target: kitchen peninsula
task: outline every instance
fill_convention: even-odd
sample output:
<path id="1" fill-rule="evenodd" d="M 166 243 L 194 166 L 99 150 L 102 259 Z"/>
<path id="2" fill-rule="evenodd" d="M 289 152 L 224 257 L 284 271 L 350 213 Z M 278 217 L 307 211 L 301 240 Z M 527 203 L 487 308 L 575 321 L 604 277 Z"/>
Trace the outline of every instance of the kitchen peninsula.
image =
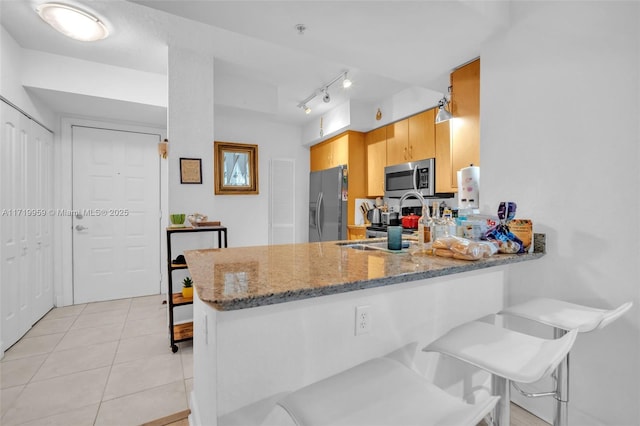
<path id="1" fill-rule="evenodd" d="M 510 264 L 538 259 L 544 255 L 544 236 L 537 234 L 534 239 L 534 252 L 520 255 L 495 255 L 477 262 L 411 254 L 410 250 L 394 254 L 383 250 L 359 250 L 350 246 L 353 242 L 327 242 L 187 251 L 185 255 L 197 294 L 194 301 L 194 389 L 190 399 L 193 425 L 259 424 L 278 398 L 289 392 L 370 359 L 396 351 L 402 359 L 408 360 L 438 385 L 453 392 L 471 385 L 460 380 L 461 368 L 446 368 L 447 362 L 418 351 L 421 347 L 456 325 L 497 312 L 503 307 L 505 273 Z M 481 386 L 488 378 L 481 373 L 475 373 L 472 386 Z M 364 316 L 365 324 L 357 321 Z"/>

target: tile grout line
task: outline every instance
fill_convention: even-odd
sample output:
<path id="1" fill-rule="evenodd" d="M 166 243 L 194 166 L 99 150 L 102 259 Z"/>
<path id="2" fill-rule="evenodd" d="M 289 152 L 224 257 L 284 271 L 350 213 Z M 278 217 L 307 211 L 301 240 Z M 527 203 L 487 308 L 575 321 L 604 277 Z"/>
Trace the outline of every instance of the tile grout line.
<path id="1" fill-rule="evenodd" d="M 45 358 L 36 370 L 27 381 L 27 382 L 21 385 L 22 387 L 18 395 L 0 418 L 0 420 L 5 419 L 6 416 L 21 397 L 27 386 L 31 384 L 33 379 L 42 368 L 51 355 L 70 330 L 72 326 L 86 307 L 86 303 L 85 306 L 75 315 L 75 319 L 70 324 L 68 329 L 63 333 L 52 333 L 46 334 L 43 336 L 54 334 L 63 334 L 59 341 L 54 345 L 50 351 L 43 354 L 34 354 L 13 360 L 14 361 L 23 359 L 34 358 L 41 355 L 45 355 Z M 50 310 L 40 319 L 36 323 L 32 325 L 31 329 L 53 311 L 57 307 L 55 307 Z M 33 336 L 37 338 L 42 336 Z M 25 337 L 28 339 L 34 337 Z M 22 337 L 17 343 L 21 341 Z M 73 315 L 69 315 L 70 318 Z M 39 420 L 38 418 L 33 420 Z"/>
<path id="2" fill-rule="evenodd" d="M 109 366 L 109 371 L 107 375 L 107 378 L 103 387 L 102 392 L 100 399 L 98 403 L 98 407 L 95 413 L 92 425 L 96 426 L 95 425 L 98 419 L 106 391 L 108 385 L 110 380 L 113 368 L 122 339 L 122 334 L 123 336 L 125 326 L 132 306 L 132 299 L 129 299 L 129 303 L 126 316 L 122 326 L 116 347 L 114 352 L 113 357 Z"/>
<path id="3" fill-rule="evenodd" d="M 49 332 L 41 336 L 58 334 L 62 335 L 58 341 L 47 352 L 35 354 L 30 354 L 14 360 L 28 359 L 40 356 L 44 356 L 43 360 L 29 377 L 20 390 L 15 401 L 6 410 L 1 419 L 5 420 L 8 412 L 15 407 L 15 403 L 21 397 L 28 386 L 36 386 L 40 381 L 51 380 L 70 375 L 98 369 L 97 367 L 79 371 L 75 371 L 36 381 L 33 380 L 55 353 L 62 352 L 57 350 L 73 328 L 78 322 L 83 314 L 97 314 L 101 312 L 106 313 L 110 311 L 109 309 L 97 312 L 86 312 L 90 303 L 86 303 L 77 313 L 54 319 L 66 318 L 71 317 L 72 319 L 65 331 L 59 332 Z M 109 364 L 99 368 L 104 368 L 108 367 L 107 377 L 101 393 L 93 419 L 94 426 L 98 421 L 99 416 L 107 389 L 119 350 L 121 348 L 125 329 L 129 321 L 135 322 L 136 318 L 131 318 L 134 310 L 133 298 L 129 298 L 124 321 L 120 327 L 116 345 Z M 185 375 L 185 361 L 181 353 L 179 363 L 181 384 L 185 397 L 184 403 L 188 404 L 188 400 L 187 387 Z M 155 386 L 125 395 L 121 395 L 111 400 L 133 395 L 166 385 L 166 384 Z M 63 414 L 76 411 L 91 406 L 97 403 L 92 403 L 70 409 L 66 411 L 56 414 Z M 153 334 L 153 333 L 136 336 L 129 336 L 133 339 Z M 166 317 L 162 314 L 163 324 L 163 330 L 165 327 Z M 144 310 L 147 306 L 143 304 L 136 308 Z M 31 421 L 38 421 L 49 416 L 28 420 Z M 158 311 L 165 311 L 163 306 L 158 306 Z M 62 351 L 73 350 L 74 347 L 62 350 Z M 166 329 L 162 334 L 166 339 Z M 109 342 L 98 342 L 97 344 L 103 344 Z M 156 306 L 152 303 L 148 307 Z"/>

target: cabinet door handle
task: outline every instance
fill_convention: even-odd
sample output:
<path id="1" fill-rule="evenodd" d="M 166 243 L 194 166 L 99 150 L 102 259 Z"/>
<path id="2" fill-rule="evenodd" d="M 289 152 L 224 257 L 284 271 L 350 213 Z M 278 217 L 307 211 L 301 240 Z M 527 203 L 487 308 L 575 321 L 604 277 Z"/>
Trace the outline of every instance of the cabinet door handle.
<path id="1" fill-rule="evenodd" d="M 89 229 L 87 228 L 89 227 L 85 227 L 81 225 L 76 225 L 75 229 L 78 231 L 81 231 Z"/>

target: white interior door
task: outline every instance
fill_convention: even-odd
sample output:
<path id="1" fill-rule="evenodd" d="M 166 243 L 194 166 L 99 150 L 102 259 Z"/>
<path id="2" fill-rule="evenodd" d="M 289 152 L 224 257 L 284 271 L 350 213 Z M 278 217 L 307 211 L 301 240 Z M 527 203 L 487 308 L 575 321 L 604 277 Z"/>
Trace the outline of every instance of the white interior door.
<path id="1" fill-rule="evenodd" d="M 53 307 L 53 260 L 52 235 L 53 217 L 51 213 L 53 208 L 53 134 L 36 123 L 32 122 L 29 156 L 33 167 L 28 176 L 28 184 L 29 190 L 27 194 L 30 206 L 38 206 L 41 212 L 47 211 L 47 214 L 36 215 L 28 219 L 29 237 L 33 242 L 32 281 L 32 323 L 34 323 L 46 314 Z"/>
<path id="2" fill-rule="evenodd" d="M 19 212 L 27 207 L 26 197 L 28 170 L 27 166 L 28 118 L 3 102 L 0 101 L 3 129 L 0 160 L 2 184 L 1 199 L 2 217 L 1 215 L 2 255 L 1 281 L 2 307 L 2 350 L 8 348 L 31 328 L 31 299 L 29 295 L 29 282 L 28 245 L 26 217 Z"/>
<path id="3" fill-rule="evenodd" d="M 160 293 L 160 236 L 158 231 L 160 216 L 160 180 L 157 144 L 160 140 L 159 135 L 77 126 L 72 127 L 73 154 L 73 292 L 74 304 L 139 296 Z"/>
<path id="4" fill-rule="evenodd" d="M 53 216 L 52 211 L 52 188 L 53 134 L 4 102 L 0 102 L 2 122 L 2 134 L 0 140 L 0 180 L 1 184 L 0 201 L 0 236 L 1 282 L 0 286 L 1 302 L 0 316 L 2 324 L 0 338 L 2 351 L 12 345 L 30 329 L 32 325 L 49 311 L 53 306 L 53 257 L 51 232 Z"/>

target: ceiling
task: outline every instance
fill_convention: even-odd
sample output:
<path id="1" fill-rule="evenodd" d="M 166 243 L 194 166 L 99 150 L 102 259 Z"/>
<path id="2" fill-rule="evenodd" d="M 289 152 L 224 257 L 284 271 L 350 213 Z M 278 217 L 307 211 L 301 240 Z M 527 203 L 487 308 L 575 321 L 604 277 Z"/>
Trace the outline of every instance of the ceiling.
<path id="1" fill-rule="evenodd" d="M 348 99 L 368 103 L 384 100 L 408 88 L 422 87 L 439 92 L 446 92 L 450 70 L 478 56 L 482 43 L 508 25 L 510 2 L 504 1 L 445 0 L 441 1 L 296 1 L 134 0 L 63 0 L 99 15 L 113 32 L 109 38 L 93 43 L 80 42 L 61 36 L 42 21 L 33 10 L 42 0 L 0 0 L 0 22 L 21 47 L 102 63 L 145 71 L 167 74 L 167 45 L 187 48 L 215 57 L 215 84 L 229 94 L 245 82 L 269 88 L 276 98 L 270 105 L 263 105 L 260 112 L 280 121 L 303 125 L 309 120 Z M 68 109 L 81 104 L 83 114 L 111 118 L 110 114 L 122 110 L 115 101 L 66 93 L 31 89 L 31 93 L 60 113 L 77 113 Z M 297 105 L 316 90 L 347 69 L 354 84 L 348 91 L 335 84 L 330 91 L 332 102 L 324 105 L 320 96 L 309 103 L 313 111 L 308 117 Z M 148 121 L 150 116 L 163 118 L 157 107 L 131 106 Z M 302 35 L 296 29 L 296 24 L 304 24 L 306 29 Z"/>

